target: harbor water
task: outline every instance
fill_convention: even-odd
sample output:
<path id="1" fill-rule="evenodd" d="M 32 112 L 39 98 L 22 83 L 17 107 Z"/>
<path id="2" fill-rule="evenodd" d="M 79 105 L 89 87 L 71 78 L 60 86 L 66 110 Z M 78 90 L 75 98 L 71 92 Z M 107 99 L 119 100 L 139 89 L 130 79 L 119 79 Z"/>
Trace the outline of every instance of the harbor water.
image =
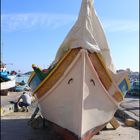
<path id="1" fill-rule="evenodd" d="M 27 83 L 30 76 L 31 75 L 22 75 L 20 76 L 16 76 L 16 82 L 20 82 L 25 81 L 23 82 Z"/>

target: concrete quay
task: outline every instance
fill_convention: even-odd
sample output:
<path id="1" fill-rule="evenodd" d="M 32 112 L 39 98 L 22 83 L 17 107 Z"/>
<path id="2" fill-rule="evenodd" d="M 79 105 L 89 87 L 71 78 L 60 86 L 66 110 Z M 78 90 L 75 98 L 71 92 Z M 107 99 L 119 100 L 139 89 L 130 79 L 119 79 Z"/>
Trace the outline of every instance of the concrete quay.
<path id="1" fill-rule="evenodd" d="M 15 102 L 16 102 L 23 92 L 24 91 L 20 92 L 8 92 L 8 95 L 6 96 L 1 96 L 0 99 L 1 97 L 1 102 L 0 106 L 1 116 L 4 116 L 10 113 L 14 112 L 14 108 L 15 110 L 14 105 L 15 104 L 10 103 L 14 101 Z M 33 96 L 32 98 L 32 102 L 34 100 Z M 31 92 L 27 91 L 25 92 L 29 92 L 31 95 Z"/>
<path id="2" fill-rule="evenodd" d="M 5 113 L 2 115 L 1 116 L 1 139 L 4 140 L 12 140 L 10 139 L 21 140 L 65 140 L 48 127 L 47 128 L 43 128 L 40 124 L 39 128 L 34 129 L 29 126 L 28 123 L 37 106 L 37 104 L 35 101 L 29 108 L 29 112 L 13 112 L 14 110 L 13 108 L 8 110 L 8 108 L 6 111 L 6 107 L 9 108 L 11 104 L 10 103 L 9 101 L 14 101 L 18 99 L 18 97 L 23 93 L 18 93 L 14 92 L 16 93 L 9 93 L 9 95 L 7 96 L 2 96 L 1 99 L 1 109 L 5 109 Z M 119 121 L 120 127 L 115 130 L 114 130 L 110 124 L 107 125 L 108 130 L 102 130 L 99 135 L 95 135 L 91 140 L 133 140 L 139 140 L 139 130 L 134 127 L 127 127 L 124 122 L 123 117 L 120 117 L 116 119 Z M 122 111 L 124 114 L 125 110 L 130 111 L 132 114 L 133 112 L 134 111 L 139 112 L 139 110 L 137 107 L 139 99 L 133 99 L 132 97 L 128 99 L 123 100 L 125 101 L 119 106 L 121 106 L 123 110 Z M 136 115 L 134 112 L 135 117 L 140 114 L 138 114 Z M 134 104 L 133 101 L 136 101 Z M 134 110 L 137 109 L 138 109 L 138 110 Z"/>
<path id="3" fill-rule="evenodd" d="M 49 127 L 45 128 L 42 127 L 34 129 L 27 125 L 34 110 L 30 110 L 29 112 L 18 112 L 10 113 L 2 117 L 1 118 L 1 139 L 4 140 L 12 140 L 10 139 L 19 140 L 65 140 L 57 134 L 52 130 Z M 110 126 L 108 124 L 107 128 L 109 129 L 105 130 L 102 130 L 99 135 L 95 135 L 91 140 L 139 140 L 139 130 L 132 127 L 126 127 L 123 122 L 119 121 L 120 125 L 120 127 L 115 130 Z"/>
<path id="4" fill-rule="evenodd" d="M 1 102 L 0 106 L 1 112 L 1 116 L 3 116 L 12 112 L 14 112 L 14 104 L 9 103 L 12 101 L 17 101 L 17 100 L 22 93 L 23 92 L 8 92 L 8 95 L 6 96 L 1 96 Z"/>
<path id="5" fill-rule="evenodd" d="M 139 102 L 139 97 L 126 96 L 124 99 L 125 100 L 121 103 L 119 108 L 116 113 L 116 117 L 118 117 L 122 119 L 124 121 L 126 120 L 124 119 L 130 118 L 136 121 L 136 125 L 139 129 L 139 109 L 140 111 Z M 10 92 L 9 91 L 8 96 L 1 96 L 1 116 L 3 116 L 10 113 L 14 112 L 14 104 L 9 103 L 12 101 L 17 101 L 17 100 L 19 97 L 23 92 Z M 34 97 L 32 97 L 32 101 L 34 101 Z M 31 95 L 31 92 L 30 93 Z"/>

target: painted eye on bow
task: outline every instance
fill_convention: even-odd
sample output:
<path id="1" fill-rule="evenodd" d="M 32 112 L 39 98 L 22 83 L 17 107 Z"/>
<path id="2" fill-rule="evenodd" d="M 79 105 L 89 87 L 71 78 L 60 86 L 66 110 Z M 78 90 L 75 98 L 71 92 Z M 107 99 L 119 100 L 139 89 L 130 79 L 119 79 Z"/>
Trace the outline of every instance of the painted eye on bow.
<path id="1" fill-rule="evenodd" d="M 93 79 L 91 79 L 90 82 L 93 83 L 94 87 L 95 85 L 95 83 Z"/>
<path id="2" fill-rule="evenodd" d="M 68 84 L 71 84 L 72 83 L 74 79 L 72 77 L 70 80 L 69 78 Z"/>

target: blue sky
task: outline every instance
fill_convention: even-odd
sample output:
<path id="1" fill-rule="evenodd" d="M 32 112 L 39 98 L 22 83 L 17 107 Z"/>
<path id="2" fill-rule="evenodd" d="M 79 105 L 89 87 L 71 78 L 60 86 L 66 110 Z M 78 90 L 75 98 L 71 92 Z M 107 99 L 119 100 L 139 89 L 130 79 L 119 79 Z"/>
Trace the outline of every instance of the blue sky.
<path id="1" fill-rule="evenodd" d="M 54 59 L 57 51 L 62 42 L 69 31 L 74 24 L 78 16 L 81 4 L 81 0 L 55 0 L 57 1 L 47 0 L 1 0 L 1 34 L 2 56 L 3 61 L 7 64 L 7 68 L 10 70 L 14 70 L 18 71 L 25 72 L 32 70 L 31 65 L 35 64 L 43 68 L 48 67 Z M 133 71 L 139 71 L 139 0 L 94 0 L 94 5 L 98 16 L 103 26 L 109 46 L 111 53 L 113 61 L 117 69 L 124 69 L 129 68 Z"/>

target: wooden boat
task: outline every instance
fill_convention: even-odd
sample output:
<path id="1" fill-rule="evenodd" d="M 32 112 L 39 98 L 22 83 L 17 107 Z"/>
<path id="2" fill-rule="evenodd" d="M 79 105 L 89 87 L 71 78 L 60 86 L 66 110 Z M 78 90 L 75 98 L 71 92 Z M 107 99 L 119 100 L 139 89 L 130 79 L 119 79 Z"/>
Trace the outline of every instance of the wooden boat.
<path id="1" fill-rule="evenodd" d="M 107 58 L 106 58 L 102 49 L 97 50 L 96 45 L 92 44 L 95 47 L 92 52 L 86 45 L 88 41 L 92 42 L 93 38 L 89 39 L 92 35 L 87 32 L 89 38 L 86 40 L 82 38 L 77 37 L 79 33 L 80 28 L 84 29 L 84 34 L 87 30 L 76 21 L 76 24 L 66 38 L 59 49 L 54 63 L 46 70 L 42 70 L 34 65 L 32 66 L 34 70 L 28 82 L 35 96 L 38 101 L 41 112 L 44 118 L 48 120 L 56 131 L 63 136 L 65 140 L 90 140 L 91 137 L 104 128 L 107 123 L 112 119 L 119 105 L 126 93 L 129 88 L 129 81 L 126 73 L 120 73 L 118 74 L 114 72 L 111 66 L 112 62 L 106 60 L 110 60 L 109 52 L 104 52 L 107 54 Z M 90 8 L 91 10 L 92 0 L 83 0 L 81 9 L 81 13 L 84 13 L 82 8 L 86 9 Z M 102 35 L 101 42 L 106 45 L 106 41 L 103 34 Z M 77 47 L 69 47 L 71 43 L 71 45 L 75 44 L 75 41 L 78 40 Z M 79 31 L 74 29 L 78 27 L 80 25 Z M 95 20 L 91 20 L 98 23 L 96 18 L 94 17 Z M 78 21 L 84 21 L 79 18 Z M 96 37 L 99 35 L 96 33 Z M 76 39 L 74 39 L 74 34 Z M 71 40 L 73 42 L 68 42 Z"/>
<path id="2" fill-rule="evenodd" d="M 58 63 L 45 79 L 37 82 L 37 77 L 38 79 L 37 73 L 33 73 L 29 81 L 30 86 L 33 90 L 35 95 L 38 100 L 42 114 L 45 118 L 54 123 L 62 127 L 67 129 L 77 135 L 77 137 L 85 139 L 91 135 L 92 136 L 106 125 L 112 118 L 114 114 L 118 107 L 118 105 L 123 99 L 124 95 L 128 89 L 128 79 L 124 78 L 121 80 L 115 83 L 111 77 L 100 56 L 98 53 L 91 53 L 86 50 L 78 48 L 79 49 L 73 49 L 68 52 Z"/>

